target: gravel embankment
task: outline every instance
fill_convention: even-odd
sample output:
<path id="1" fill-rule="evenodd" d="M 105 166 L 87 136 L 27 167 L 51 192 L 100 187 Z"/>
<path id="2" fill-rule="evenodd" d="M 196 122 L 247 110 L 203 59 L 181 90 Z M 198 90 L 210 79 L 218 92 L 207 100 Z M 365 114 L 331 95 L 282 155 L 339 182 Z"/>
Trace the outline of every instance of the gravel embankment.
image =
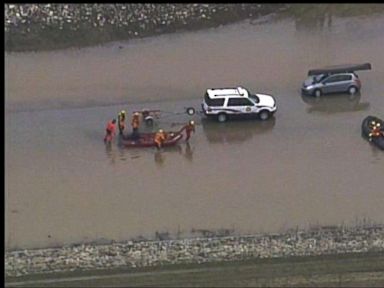
<path id="1" fill-rule="evenodd" d="M 80 270 L 108 269 L 122 267 L 142 267 L 169 264 L 180 264 L 238 260 L 254 258 L 261 258 L 301 256 L 380 251 L 384 251 L 384 225 L 372 225 L 361 227 L 332 227 L 290 231 L 286 233 L 280 234 L 216 237 L 155 241 L 127 241 L 123 243 L 112 243 L 108 245 L 99 245 L 87 244 L 57 248 L 28 250 L 5 252 L 5 276 L 19 276 L 31 274 Z"/>
<path id="2" fill-rule="evenodd" d="M 198 3 L 192 4 L 170 4 L 166 3 L 156 4 L 151 3 L 119 4 L 106 4 L 85 3 L 81 4 L 5 4 L 5 50 L 12 51 L 57 48 L 68 46 L 92 45 L 109 41 L 123 40 L 173 32 L 183 30 L 191 30 L 208 27 L 212 27 L 271 13 L 286 7 L 286 4 L 202 4 Z"/>

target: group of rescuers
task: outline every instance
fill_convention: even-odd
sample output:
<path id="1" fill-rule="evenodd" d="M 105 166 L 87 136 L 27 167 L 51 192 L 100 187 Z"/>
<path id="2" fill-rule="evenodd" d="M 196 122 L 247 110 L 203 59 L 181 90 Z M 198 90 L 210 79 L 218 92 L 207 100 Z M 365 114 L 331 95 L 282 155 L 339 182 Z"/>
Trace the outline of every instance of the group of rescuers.
<path id="1" fill-rule="evenodd" d="M 378 136 L 384 137 L 384 133 L 383 126 L 382 128 L 380 123 L 375 121 L 371 121 L 369 126 L 371 130 L 369 134 L 369 141 L 373 141 L 371 140 L 375 137 L 380 137 Z"/>
<path id="2" fill-rule="evenodd" d="M 138 140 L 140 137 L 139 131 L 140 121 L 140 112 L 134 112 L 131 120 L 132 132 L 129 138 L 133 140 Z M 107 123 L 106 134 L 104 138 L 104 142 L 111 143 L 112 139 L 116 134 L 116 119 L 113 119 Z M 154 139 L 157 149 L 163 148 L 162 147 L 167 138 L 166 133 L 160 128 L 156 133 Z M 123 109 L 118 115 L 117 119 L 119 132 L 122 136 L 125 129 L 126 112 Z M 180 130 L 180 134 L 184 129 L 186 132 L 186 141 L 188 141 L 190 137 L 192 132 L 195 132 L 195 124 L 193 120 L 192 120 Z"/>
<path id="3" fill-rule="evenodd" d="M 132 133 L 129 139 L 137 140 L 141 137 L 138 130 L 140 125 L 140 112 L 135 112 L 132 117 L 131 123 L 132 129 Z M 370 125 L 371 130 L 369 134 L 369 141 L 372 141 L 372 137 L 384 137 L 384 133 L 383 128 L 379 122 L 371 121 L 369 127 Z M 110 143 L 115 135 L 116 133 L 116 119 L 112 119 L 114 120 L 109 121 L 106 128 L 106 134 L 104 138 L 104 142 Z M 157 148 L 160 149 L 163 145 L 166 139 L 166 133 L 160 128 L 155 135 L 154 140 Z M 118 124 L 119 134 L 122 135 L 125 128 L 126 113 L 123 109 L 118 115 Z M 195 132 L 195 125 L 193 120 L 192 120 L 180 130 L 180 134 L 184 129 L 186 132 L 186 141 L 188 141 L 190 137 L 192 132 Z"/>

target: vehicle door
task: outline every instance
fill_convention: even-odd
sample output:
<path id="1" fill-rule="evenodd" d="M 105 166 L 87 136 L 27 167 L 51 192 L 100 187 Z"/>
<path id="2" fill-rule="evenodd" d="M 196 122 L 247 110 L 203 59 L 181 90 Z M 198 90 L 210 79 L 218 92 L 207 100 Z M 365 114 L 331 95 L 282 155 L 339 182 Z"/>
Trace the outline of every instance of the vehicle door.
<path id="1" fill-rule="evenodd" d="M 204 113 L 212 114 L 216 114 L 222 111 L 224 106 L 226 105 L 226 99 L 224 98 L 210 99 L 212 98 L 206 97 L 203 102 L 202 108 L 203 108 Z"/>
<path id="2" fill-rule="evenodd" d="M 239 114 L 248 114 L 257 113 L 257 108 L 254 103 L 247 98 L 229 98 L 228 101 L 228 108 L 238 111 L 234 113 Z"/>
<path id="3" fill-rule="evenodd" d="M 348 89 L 350 86 L 352 82 L 352 76 L 349 74 L 345 74 L 343 75 L 339 75 L 339 79 L 337 87 L 337 91 L 334 92 L 343 92 L 348 91 Z"/>
<path id="4" fill-rule="evenodd" d="M 322 81 L 323 86 L 324 85 L 322 89 L 323 91 L 323 93 L 331 93 L 340 91 L 340 86 L 339 82 L 340 78 L 340 75 L 332 75 Z"/>

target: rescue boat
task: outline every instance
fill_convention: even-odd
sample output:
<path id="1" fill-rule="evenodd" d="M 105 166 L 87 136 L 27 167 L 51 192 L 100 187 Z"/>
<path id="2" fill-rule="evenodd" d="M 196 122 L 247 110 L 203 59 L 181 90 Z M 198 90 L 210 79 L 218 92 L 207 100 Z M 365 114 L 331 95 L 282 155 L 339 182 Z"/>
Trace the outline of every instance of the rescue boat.
<path id="1" fill-rule="evenodd" d="M 122 145 L 126 147 L 156 147 L 156 144 L 154 140 L 156 133 L 142 133 L 138 134 L 140 135 L 138 139 L 132 139 L 128 136 L 125 136 L 121 135 L 119 140 Z M 183 134 L 179 132 L 166 132 L 166 139 L 164 143 L 163 142 L 163 147 L 173 146 L 177 144 L 183 137 Z"/>
<path id="2" fill-rule="evenodd" d="M 374 116 L 367 116 L 362 122 L 362 127 L 361 125 L 362 132 L 362 136 L 367 140 L 369 140 L 369 134 L 371 131 L 370 123 L 373 121 L 377 122 L 375 123 L 380 123 L 382 131 L 383 131 L 384 127 L 384 121 Z M 377 137 L 372 137 L 372 141 L 369 141 L 378 147 L 379 149 L 384 150 L 384 136 L 379 136 Z"/>

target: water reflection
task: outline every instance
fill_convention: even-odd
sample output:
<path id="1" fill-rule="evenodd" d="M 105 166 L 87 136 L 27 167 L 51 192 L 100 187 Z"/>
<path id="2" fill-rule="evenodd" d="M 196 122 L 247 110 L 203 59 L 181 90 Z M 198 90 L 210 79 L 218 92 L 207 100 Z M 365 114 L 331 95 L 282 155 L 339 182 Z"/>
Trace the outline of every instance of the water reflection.
<path id="1" fill-rule="evenodd" d="M 160 166 L 164 165 L 164 164 L 166 160 L 166 155 L 169 153 L 176 153 L 180 155 L 184 156 L 185 159 L 191 162 L 193 161 L 193 156 L 194 148 L 192 148 L 190 143 L 186 141 L 186 143 L 177 145 L 172 147 L 168 147 L 157 150 L 154 154 L 154 159 L 156 164 Z"/>
<path id="2" fill-rule="evenodd" d="M 362 137 L 364 141 L 366 141 L 369 146 L 370 144 L 371 149 L 372 159 L 371 158 L 371 163 L 377 164 L 380 163 L 381 159 L 380 159 L 382 155 L 382 151 L 373 143 L 368 141 Z"/>
<path id="3" fill-rule="evenodd" d="M 111 143 L 105 143 L 105 149 L 107 157 L 111 160 L 110 161 L 111 164 L 115 164 L 116 160 L 116 152 L 114 148 L 116 148 L 111 146 L 115 146 Z"/>
<path id="4" fill-rule="evenodd" d="M 123 161 L 125 161 L 127 159 L 125 153 L 124 148 L 119 145 L 117 145 L 117 147 L 119 154 L 119 159 Z"/>
<path id="5" fill-rule="evenodd" d="M 186 145 L 185 150 L 183 156 L 184 154 L 185 159 L 186 159 L 191 162 L 193 161 L 193 156 L 194 150 L 191 146 L 189 142 L 187 142 Z"/>
<path id="6" fill-rule="evenodd" d="M 163 151 L 159 151 L 161 150 L 155 152 L 154 157 L 155 162 L 158 166 L 162 166 L 164 165 L 165 157 Z"/>
<path id="7" fill-rule="evenodd" d="M 244 121 L 240 120 L 223 123 L 217 123 L 216 121 L 212 121 L 208 119 L 202 119 L 202 123 L 203 131 L 207 139 L 211 143 L 237 143 L 246 141 L 250 140 L 254 136 L 259 134 L 266 133 L 272 129 L 275 125 L 275 118 L 273 117 L 267 121 L 251 120 Z"/>
<path id="8" fill-rule="evenodd" d="M 294 19 L 295 27 L 296 31 L 324 30 L 324 28 L 331 29 L 333 21 L 333 16 L 335 7 L 337 9 L 334 4 L 301 4 L 292 6 L 291 13 Z"/>
<path id="9" fill-rule="evenodd" d="M 302 95 L 302 101 L 311 106 L 306 109 L 308 113 L 318 112 L 332 114 L 330 113 L 334 113 L 360 111 L 368 110 L 370 106 L 370 102 L 360 102 L 361 98 L 361 94 L 359 93 L 354 95 L 338 94 L 333 94 L 324 96 L 317 98 L 312 96 Z"/>
<path id="10" fill-rule="evenodd" d="M 129 149 L 129 151 L 120 145 L 119 146 L 119 142 L 112 141 L 112 143 L 105 143 L 105 147 L 107 156 L 110 160 L 110 164 L 115 164 L 117 159 L 121 161 L 125 161 L 129 158 L 132 159 L 139 158 L 140 156 L 140 152 L 135 149 Z"/>

